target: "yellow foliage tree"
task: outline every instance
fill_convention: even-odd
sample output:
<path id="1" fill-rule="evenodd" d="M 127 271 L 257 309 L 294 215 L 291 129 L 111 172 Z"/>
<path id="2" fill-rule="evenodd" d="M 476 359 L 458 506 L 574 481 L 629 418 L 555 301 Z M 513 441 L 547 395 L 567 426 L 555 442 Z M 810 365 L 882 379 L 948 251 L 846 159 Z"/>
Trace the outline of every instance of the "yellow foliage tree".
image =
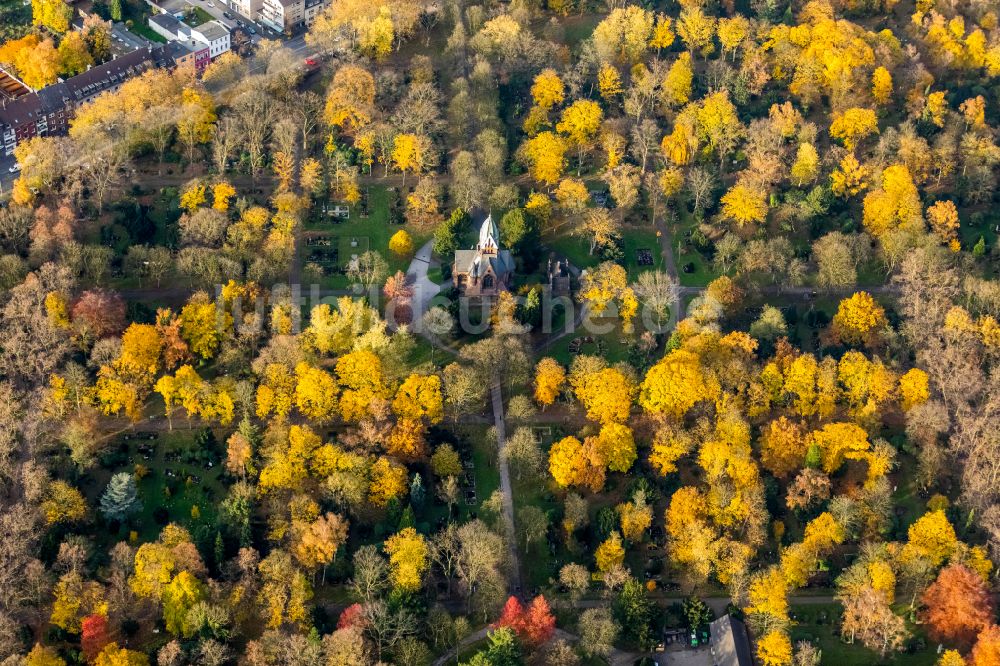
<path id="1" fill-rule="evenodd" d="M 566 380 L 566 373 L 564 368 L 554 359 L 547 357 L 540 360 L 536 366 L 535 387 L 534 395 L 537 402 L 544 408 L 553 403 L 559 395 Z"/>
<path id="2" fill-rule="evenodd" d="M 791 168 L 791 176 L 799 187 L 816 179 L 819 171 L 819 156 L 814 146 L 810 143 L 801 143 L 797 150 L 796 160 Z"/>
<path id="3" fill-rule="evenodd" d="M 737 183 L 721 199 L 723 206 L 722 212 L 724 217 L 735 222 L 740 226 L 763 222 L 767 216 L 768 204 L 765 192 L 746 184 Z"/>
<path id="4" fill-rule="evenodd" d="M 368 500 L 379 507 L 384 507 L 392 500 L 400 497 L 408 490 L 406 468 L 386 457 L 379 457 L 371 467 Z"/>
<path id="5" fill-rule="evenodd" d="M 256 392 L 256 412 L 259 418 L 266 418 L 273 414 L 278 422 L 282 422 L 290 412 L 294 403 L 296 382 L 291 372 L 286 365 L 279 363 L 269 363 L 265 368 Z"/>
<path id="6" fill-rule="evenodd" d="M 342 418 L 349 422 L 357 421 L 368 414 L 372 400 L 376 398 L 386 399 L 391 395 L 384 379 L 380 359 L 370 350 L 361 349 L 341 356 L 336 365 L 337 376 L 342 389 L 340 405 Z"/>
<path id="7" fill-rule="evenodd" d="M 231 200 L 236 194 L 236 189 L 225 180 L 215 184 L 213 188 L 213 208 L 220 211 L 227 211 Z"/>
<path id="8" fill-rule="evenodd" d="M 598 89 L 602 98 L 607 101 L 610 102 L 623 92 L 623 87 L 620 73 L 616 67 L 606 62 L 601 68 L 598 73 Z"/>
<path id="9" fill-rule="evenodd" d="M 937 567 L 953 554 L 958 546 L 958 540 L 954 529 L 942 509 L 926 513 L 908 528 L 908 540 L 903 548 L 901 559 L 905 562 L 916 557 L 923 558 L 933 567 Z"/>
<path id="10" fill-rule="evenodd" d="M 875 342 L 887 324 L 884 308 L 874 300 L 870 294 L 862 291 L 856 293 L 840 302 L 837 312 L 832 321 L 833 330 L 840 340 L 849 343 L 860 343 L 869 344 Z"/>
<path id="11" fill-rule="evenodd" d="M 670 352 L 649 370 L 641 386 L 639 397 L 639 404 L 649 412 L 668 415 L 679 420 L 692 406 L 701 401 L 715 398 L 719 390 L 718 382 L 703 369 L 697 355 L 684 349 L 678 349 Z"/>
<path id="12" fill-rule="evenodd" d="M 182 193 L 180 199 L 180 206 L 192 214 L 196 209 L 204 204 L 207 200 L 206 193 L 207 191 L 205 185 L 199 182 L 194 182 L 187 187 Z"/>
<path id="13" fill-rule="evenodd" d="M 327 123 L 338 129 L 349 132 L 355 132 L 370 124 L 374 113 L 375 81 L 370 72 L 356 65 L 346 64 L 339 68 L 331 81 L 325 106 L 324 117 Z"/>
<path id="14" fill-rule="evenodd" d="M 872 77 L 872 94 L 875 101 L 879 106 L 887 106 L 891 100 L 893 91 L 893 81 L 890 73 L 884 66 L 879 66 L 874 71 Z"/>
<path id="15" fill-rule="evenodd" d="M 871 447 L 867 434 L 862 428 L 852 423 L 827 423 L 819 430 L 812 433 L 812 440 L 820 450 L 823 471 L 829 474 L 837 471 L 847 459 L 858 460 L 865 459 L 867 453 Z"/>
<path id="16" fill-rule="evenodd" d="M 601 455 L 607 462 L 608 470 L 626 473 L 631 467 L 637 456 L 635 443 L 632 431 L 629 427 L 618 423 L 610 422 L 602 426 L 598 439 L 600 447 Z"/>
<path id="17" fill-rule="evenodd" d="M 389 239 L 389 250 L 399 257 L 406 258 L 410 257 L 414 250 L 412 238 L 406 230 L 400 229 Z"/>
<path id="18" fill-rule="evenodd" d="M 552 185 L 559 181 L 567 165 L 565 154 L 568 148 L 566 141 L 560 136 L 550 131 L 541 132 L 527 141 L 521 147 L 520 152 L 524 159 L 529 165 L 532 176 L 537 182 Z"/>
<path id="19" fill-rule="evenodd" d="M 842 159 L 837 168 L 831 174 L 831 188 L 834 194 L 843 197 L 854 196 L 867 187 L 866 179 L 869 172 L 864 168 L 853 154 L 848 154 Z"/>
<path id="20" fill-rule="evenodd" d="M 899 378 L 899 386 L 902 410 L 906 411 L 927 401 L 930 395 L 929 390 L 929 378 L 926 372 L 917 368 L 913 368 Z"/>
<path id="21" fill-rule="evenodd" d="M 565 135 L 571 145 L 577 147 L 581 164 L 584 153 L 592 144 L 600 128 L 603 117 L 603 112 L 598 104 L 590 100 L 581 99 L 576 101 L 562 112 L 560 121 L 556 126 L 557 131 Z"/>
<path id="22" fill-rule="evenodd" d="M 443 400 L 441 388 L 441 381 L 439 375 L 423 375 L 411 374 L 398 388 L 392 406 L 395 413 L 402 419 L 418 420 L 422 419 L 431 424 L 439 423 L 443 417 Z"/>
<path id="23" fill-rule="evenodd" d="M 336 382 L 331 374 L 319 368 L 314 367 L 305 362 L 301 362 L 295 367 L 296 381 L 294 396 L 295 404 L 301 414 L 307 418 L 320 423 L 328 422 L 336 412 L 338 388 Z"/>
<path id="24" fill-rule="evenodd" d="M 587 375 L 579 386 L 575 387 L 576 395 L 586 409 L 588 418 L 603 424 L 614 423 L 622 423 L 627 420 L 636 391 L 636 387 L 632 379 L 616 368 L 606 368 Z"/>
<path id="25" fill-rule="evenodd" d="M 426 539 L 413 528 L 409 526 L 385 541 L 385 550 L 389 554 L 390 564 L 390 574 L 393 585 L 399 590 L 412 592 L 419 590 L 422 582 L 422 577 L 428 566 L 427 556 L 428 550 Z"/>
<path id="26" fill-rule="evenodd" d="M 790 420 L 786 416 L 782 416 L 772 421 L 762 430 L 760 443 L 761 451 L 761 464 L 769 471 L 777 477 L 784 478 L 801 467 L 804 463 L 809 443 L 804 429 L 801 424 Z"/>
<path id="27" fill-rule="evenodd" d="M 663 81 L 661 89 L 661 94 L 668 107 L 680 107 L 689 102 L 691 94 L 694 76 L 690 53 L 681 53 L 670 67 Z"/>
<path id="28" fill-rule="evenodd" d="M 608 538 L 598 546 L 595 552 L 595 558 L 598 570 L 605 573 L 618 566 L 624 562 L 625 552 L 619 532 L 613 530 Z"/>
<path id="29" fill-rule="evenodd" d="M 873 236 L 880 238 L 896 228 L 915 232 L 923 229 L 922 208 L 918 191 L 909 171 L 905 165 L 896 164 L 886 168 L 882 175 L 882 185 L 880 189 L 870 192 L 865 196 L 863 208 L 863 225 Z"/>
<path id="30" fill-rule="evenodd" d="M 791 640 L 786 632 L 778 630 L 771 630 L 757 641 L 757 656 L 762 666 L 790 666 L 793 662 L 793 656 Z"/>
<path id="31" fill-rule="evenodd" d="M 927 208 L 926 215 L 932 229 L 946 244 L 957 244 L 957 240 L 960 224 L 958 212 L 954 202 L 946 200 L 936 202 Z"/>
<path id="32" fill-rule="evenodd" d="M 546 68 L 536 75 L 531 88 L 531 95 L 536 105 L 545 111 L 549 110 L 553 107 L 562 103 L 564 99 L 565 89 L 563 82 L 554 69 Z"/>
<path id="33" fill-rule="evenodd" d="M 841 141 L 848 150 L 853 150 L 857 143 L 866 137 L 878 132 L 877 116 L 873 110 L 865 108 L 853 107 L 843 112 L 836 112 L 830 127 L 830 133 L 832 137 Z"/>

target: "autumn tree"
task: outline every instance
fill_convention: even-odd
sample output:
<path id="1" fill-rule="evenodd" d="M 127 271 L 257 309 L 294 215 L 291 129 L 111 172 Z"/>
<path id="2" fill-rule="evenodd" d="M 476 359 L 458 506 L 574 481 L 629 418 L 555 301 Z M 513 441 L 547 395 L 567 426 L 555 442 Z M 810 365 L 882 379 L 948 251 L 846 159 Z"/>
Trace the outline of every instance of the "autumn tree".
<path id="1" fill-rule="evenodd" d="M 740 226 L 763 222 L 767 215 L 768 205 L 764 192 L 755 189 L 748 185 L 742 184 L 736 184 L 722 197 L 723 211 L 724 217 L 735 222 Z"/>
<path id="2" fill-rule="evenodd" d="M 876 302 L 872 296 L 866 292 L 857 292 L 850 297 L 841 301 L 832 322 L 832 328 L 837 337 L 845 342 L 871 344 L 877 340 L 887 324 L 884 308 Z"/>
<path id="3" fill-rule="evenodd" d="M 541 406 L 543 410 L 554 402 L 559 396 L 566 379 L 565 369 L 554 359 L 547 357 L 539 361 L 536 366 L 535 387 L 534 397 Z"/>
<path id="4" fill-rule="evenodd" d="M 873 110 L 864 108 L 852 107 L 841 113 L 835 113 L 830 128 L 830 135 L 834 138 L 840 140 L 848 149 L 853 150 L 857 143 L 868 136 L 878 132 L 877 117 Z"/>
<path id="5" fill-rule="evenodd" d="M 563 111 L 560 121 L 556 125 L 556 130 L 565 135 L 570 145 L 576 147 L 578 151 L 578 164 L 582 166 L 585 153 L 591 146 L 598 133 L 603 117 L 603 113 L 598 103 L 588 100 L 578 100 Z"/>
<path id="6" fill-rule="evenodd" d="M 629 5 L 623 8 L 615 8 L 595 27 L 593 35 L 594 46 L 602 60 L 616 60 L 629 64 L 637 62 L 648 48 L 648 43 L 653 33 L 654 15 L 646 9 L 635 5 Z"/>
<path id="7" fill-rule="evenodd" d="M 406 528 L 386 540 L 385 549 L 389 556 L 392 582 L 396 588 L 405 591 L 416 591 L 421 587 L 423 573 L 428 568 L 428 547 L 425 538 L 412 528 Z"/>
<path id="8" fill-rule="evenodd" d="M 328 90 L 324 114 L 327 123 L 343 131 L 351 133 L 356 132 L 372 122 L 374 111 L 375 87 L 374 79 L 368 71 L 356 65 L 343 65 L 335 73 Z"/>
<path id="9" fill-rule="evenodd" d="M 565 154 L 568 149 L 567 143 L 561 136 L 550 131 L 541 132 L 529 139 L 521 147 L 518 153 L 529 167 L 532 176 L 537 182 L 552 186 L 559 181 L 567 165 Z"/>
<path id="10" fill-rule="evenodd" d="M 936 640 L 964 645 L 970 645 L 977 635 L 993 621 L 993 603 L 982 576 L 960 563 L 954 563 L 942 569 L 935 580 L 921 596 L 921 602 L 925 608 L 921 619 L 929 627 L 932 638 Z"/>
<path id="11" fill-rule="evenodd" d="M 509 597 L 498 620 L 494 626 L 507 627 L 514 631 L 520 639 L 530 646 L 537 647 L 547 642 L 554 633 L 556 621 L 544 596 L 540 595 L 534 598 L 527 608 L 523 607 L 515 597 Z"/>

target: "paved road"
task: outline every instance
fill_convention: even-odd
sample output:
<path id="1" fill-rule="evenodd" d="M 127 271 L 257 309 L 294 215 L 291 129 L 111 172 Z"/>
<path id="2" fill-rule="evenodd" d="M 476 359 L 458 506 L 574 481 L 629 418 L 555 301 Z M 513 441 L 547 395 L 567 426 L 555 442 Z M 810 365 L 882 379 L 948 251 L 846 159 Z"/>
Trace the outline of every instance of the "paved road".
<path id="1" fill-rule="evenodd" d="M 408 284 L 413 288 L 413 295 L 411 304 L 413 315 L 412 321 L 419 324 L 423 315 L 429 308 L 431 301 L 440 291 L 440 287 L 428 278 L 428 271 L 433 251 L 433 239 L 428 241 L 417 250 L 406 272 Z"/>

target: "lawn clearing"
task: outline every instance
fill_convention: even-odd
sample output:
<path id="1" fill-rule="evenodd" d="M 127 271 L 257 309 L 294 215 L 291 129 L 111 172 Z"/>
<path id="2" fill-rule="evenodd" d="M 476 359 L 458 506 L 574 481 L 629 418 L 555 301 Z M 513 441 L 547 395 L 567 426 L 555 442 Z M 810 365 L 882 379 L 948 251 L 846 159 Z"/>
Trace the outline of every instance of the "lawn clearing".
<path id="1" fill-rule="evenodd" d="M 320 205 L 314 206 L 313 212 L 306 225 L 306 238 L 300 259 L 303 263 L 312 261 L 320 265 L 325 271 L 320 287 L 330 289 L 345 289 L 351 286 L 351 281 L 344 272 L 350 264 L 353 257 L 357 257 L 369 250 L 377 251 L 388 262 L 390 275 L 400 270 L 406 272 L 410 262 L 410 257 L 401 257 L 389 251 L 389 239 L 400 230 L 405 230 L 410 234 L 415 249 L 420 247 L 429 237 L 429 233 L 416 231 L 411 225 L 390 223 L 390 213 L 393 198 L 397 195 L 394 189 L 381 186 L 369 186 L 368 191 L 368 216 L 362 216 L 361 206 L 349 206 L 349 218 L 341 219 L 324 214 Z"/>

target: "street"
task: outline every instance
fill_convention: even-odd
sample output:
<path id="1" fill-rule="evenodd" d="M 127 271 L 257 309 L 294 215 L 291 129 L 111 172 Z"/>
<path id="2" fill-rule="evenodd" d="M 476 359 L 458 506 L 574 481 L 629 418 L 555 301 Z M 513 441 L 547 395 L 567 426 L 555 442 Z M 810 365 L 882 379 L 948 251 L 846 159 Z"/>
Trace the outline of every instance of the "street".
<path id="1" fill-rule="evenodd" d="M 0 198 L 4 197 L 9 193 L 13 183 L 17 176 L 17 173 L 12 173 L 8 170 L 17 162 L 13 156 L 0 156 Z"/>

